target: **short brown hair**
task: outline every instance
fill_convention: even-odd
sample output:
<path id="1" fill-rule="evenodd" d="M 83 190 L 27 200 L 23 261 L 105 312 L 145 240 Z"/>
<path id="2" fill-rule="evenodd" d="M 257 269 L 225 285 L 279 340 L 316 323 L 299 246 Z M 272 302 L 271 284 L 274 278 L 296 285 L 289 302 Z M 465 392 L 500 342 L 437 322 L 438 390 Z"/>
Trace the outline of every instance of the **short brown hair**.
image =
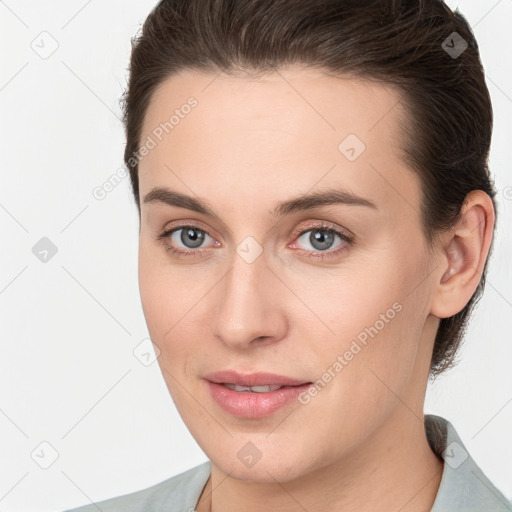
<path id="1" fill-rule="evenodd" d="M 452 227 L 460 217 L 461 208 L 468 193 L 479 188 L 491 197 L 496 212 L 495 190 L 487 164 L 492 132 L 493 117 L 491 101 L 475 37 L 463 15 L 453 11 L 441 0 L 161 0 L 144 22 L 140 35 L 133 38 L 129 82 L 123 98 L 124 118 L 127 140 L 124 158 L 130 174 L 133 193 L 140 213 L 137 158 L 144 116 L 153 92 L 166 79 L 183 70 L 193 69 L 216 73 L 234 73 L 243 70 L 253 74 L 271 72 L 288 64 L 298 63 L 325 70 L 334 75 L 348 74 L 397 86 L 408 115 L 409 130 L 403 147 L 408 165 L 420 176 L 423 194 L 421 209 L 422 226 L 429 246 L 439 233 Z M 441 319 L 434 345 L 430 373 L 434 377 L 454 365 L 456 353 L 463 338 L 471 311 L 483 293 L 487 268 L 487 260 L 477 289 L 464 308 L 452 317 Z M 467 45 L 460 55 L 450 53 L 449 48 L 462 49 Z"/>

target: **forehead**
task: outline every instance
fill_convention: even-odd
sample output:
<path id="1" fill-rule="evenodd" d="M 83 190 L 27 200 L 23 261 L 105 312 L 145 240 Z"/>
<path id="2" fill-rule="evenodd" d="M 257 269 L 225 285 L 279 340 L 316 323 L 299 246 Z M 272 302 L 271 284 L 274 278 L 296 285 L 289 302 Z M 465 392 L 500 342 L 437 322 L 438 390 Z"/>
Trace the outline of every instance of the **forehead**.
<path id="1" fill-rule="evenodd" d="M 398 143 L 403 137 L 397 122 L 404 114 L 399 90 L 391 85 L 363 79 L 350 75 L 332 76 L 323 71 L 295 66 L 291 66 L 254 78 L 239 74 L 235 76 L 220 73 L 215 75 L 194 70 L 186 70 L 162 82 L 152 95 L 143 124 L 143 132 L 149 132 L 163 122 L 168 121 L 174 110 L 182 109 L 193 96 L 198 103 L 189 114 L 180 115 L 180 129 L 175 131 L 187 136 L 192 129 L 199 135 L 216 125 L 240 137 L 259 129 L 268 131 L 281 131 L 318 142 L 312 135 L 319 131 L 323 135 L 335 135 L 335 139 L 346 133 L 354 133 L 370 145 L 379 141 Z M 188 123 L 181 123 L 184 118 L 189 118 Z M 388 141 L 382 139 L 387 134 Z"/>
<path id="2" fill-rule="evenodd" d="M 235 190 L 240 200 L 254 201 L 252 193 L 265 187 L 270 200 L 274 191 L 277 199 L 282 199 L 283 189 L 293 195 L 311 190 L 316 185 L 343 185 L 353 191 L 374 195 L 376 201 L 395 201 L 400 188 L 414 202 L 417 191 L 411 190 L 413 176 L 405 166 L 401 148 L 405 141 L 401 123 L 406 119 L 399 91 L 392 86 L 365 80 L 352 76 L 330 76 L 320 70 L 294 66 L 256 78 L 206 73 L 187 70 L 164 81 L 153 94 L 144 119 L 141 142 L 154 139 L 155 145 L 139 163 L 139 178 L 141 197 L 153 187 L 165 183 L 174 184 L 185 193 L 189 187 L 197 196 L 208 197 L 211 185 L 227 201 Z"/>

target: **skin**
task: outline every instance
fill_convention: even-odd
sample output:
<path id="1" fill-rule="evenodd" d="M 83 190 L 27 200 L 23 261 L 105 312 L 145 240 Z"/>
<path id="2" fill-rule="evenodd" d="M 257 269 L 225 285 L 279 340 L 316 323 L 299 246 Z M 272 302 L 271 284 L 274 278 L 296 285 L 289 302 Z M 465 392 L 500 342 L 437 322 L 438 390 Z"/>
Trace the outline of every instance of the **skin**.
<path id="1" fill-rule="evenodd" d="M 460 222 L 429 251 L 420 222 L 421 185 L 418 176 L 406 167 L 400 148 L 405 136 L 398 122 L 403 112 L 397 89 L 351 77 L 336 78 L 297 66 L 279 70 L 259 79 L 242 76 L 216 75 L 187 70 L 164 81 L 153 95 L 143 125 L 141 141 L 193 95 L 199 104 L 141 160 L 139 170 L 141 205 L 139 273 L 141 300 L 150 335 L 161 354 L 158 359 L 166 384 L 183 421 L 212 463 L 212 472 L 197 507 L 197 511 L 314 511 L 431 510 L 439 486 L 443 465 L 428 446 L 423 421 L 423 408 L 434 339 L 440 318 L 452 316 L 465 306 L 478 284 L 491 241 L 494 216 L 491 199 L 480 190 L 469 194 Z M 396 301 L 403 307 L 306 406 L 295 402 L 262 419 L 244 419 L 228 415 L 211 398 L 202 375 L 220 369 L 235 369 L 241 373 L 266 371 L 315 382 L 346 352 L 357 335 L 380 318 Z M 343 188 L 376 204 L 376 209 L 358 205 L 334 204 L 274 218 L 272 211 L 278 202 L 329 188 Z M 143 202 L 147 193 L 160 185 L 207 202 L 218 218 L 158 202 Z M 335 237 L 325 255 L 345 246 L 343 252 L 323 260 L 306 255 L 323 253 L 308 237 L 321 220 L 356 237 L 353 245 Z M 180 230 L 160 241 L 156 237 L 166 228 L 191 224 L 207 232 L 200 255 L 180 240 Z M 367 146 L 355 161 L 349 161 L 337 147 L 352 132 Z M 264 250 L 251 264 L 238 254 L 236 248 L 250 235 Z M 236 454 L 250 440 L 263 455 L 255 465 L 246 468 Z M 192 252 L 190 256 L 176 256 L 166 250 L 166 244 Z"/>

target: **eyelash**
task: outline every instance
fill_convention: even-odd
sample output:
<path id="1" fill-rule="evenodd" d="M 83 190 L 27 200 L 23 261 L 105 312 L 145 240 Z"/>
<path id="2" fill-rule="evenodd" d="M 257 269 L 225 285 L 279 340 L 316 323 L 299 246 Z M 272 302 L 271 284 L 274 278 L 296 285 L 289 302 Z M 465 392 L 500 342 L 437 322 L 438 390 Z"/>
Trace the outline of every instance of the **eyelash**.
<path id="1" fill-rule="evenodd" d="M 320 231 L 335 234 L 345 243 L 333 251 L 313 251 L 302 249 L 294 249 L 309 258 L 318 258 L 322 260 L 328 258 L 332 258 L 337 256 L 348 249 L 347 245 L 350 246 L 354 244 L 354 238 L 334 228 L 330 225 L 325 223 L 320 223 L 307 228 L 297 233 L 294 237 L 299 238 L 306 233 L 313 231 Z M 166 251 L 179 256 L 189 256 L 200 255 L 208 249 L 193 249 L 185 250 L 177 248 L 166 243 L 166 239 L 173 233 L 182 229 L 193 229 L 205 233 L 212 238 L 210 234 L 205 230 L 197 226 L 187 224 L 173 227 L 164 231 L 155 238 L 162 241 Z"/>

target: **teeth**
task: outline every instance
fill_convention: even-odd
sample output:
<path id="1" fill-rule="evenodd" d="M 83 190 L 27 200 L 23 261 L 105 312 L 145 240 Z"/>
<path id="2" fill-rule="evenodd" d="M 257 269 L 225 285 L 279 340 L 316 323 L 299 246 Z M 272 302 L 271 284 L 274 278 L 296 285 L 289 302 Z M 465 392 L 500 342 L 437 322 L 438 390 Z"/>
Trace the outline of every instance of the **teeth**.
<path id="1" fill-rule="evenodd" d="M 224 386 L 232 390 L 238 391 L 261 392 L 267 392 L 276 390 L 281 388 L 283 386 L 274 385 L 252 386 L 252 387 L 233 384 L 224 384 Z"/>

